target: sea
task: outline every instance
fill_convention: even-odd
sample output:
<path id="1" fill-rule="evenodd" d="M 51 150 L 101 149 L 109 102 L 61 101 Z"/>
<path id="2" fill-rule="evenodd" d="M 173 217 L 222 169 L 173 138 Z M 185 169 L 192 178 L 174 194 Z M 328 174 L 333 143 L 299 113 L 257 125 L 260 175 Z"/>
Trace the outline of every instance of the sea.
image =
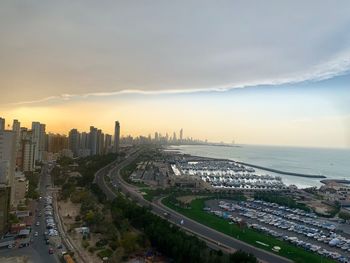
<path id="1" fill-rule="evenodd" d="M 228 159 L 247 163 L 288 172 L 292 172 L 304 174 L 323 175 L 327 177 L 326 179 L 350 179 L 350 149 L 318 148 L 285 147 L 279 146 L 243 145 L 225 146 L 199 145 L 181 145 L 177 146 L 171 146 L 170 149 L 178 151 L 182 153 L 205 157 Z M 320 179 L 299 177 L 275 173 L 256 169 L 258 174 L 269 174 L 279 176 L 286 185 L 295 185 L 300 188 L 313 187 L 319 187 L 324 184 L 320 183 Z"/>

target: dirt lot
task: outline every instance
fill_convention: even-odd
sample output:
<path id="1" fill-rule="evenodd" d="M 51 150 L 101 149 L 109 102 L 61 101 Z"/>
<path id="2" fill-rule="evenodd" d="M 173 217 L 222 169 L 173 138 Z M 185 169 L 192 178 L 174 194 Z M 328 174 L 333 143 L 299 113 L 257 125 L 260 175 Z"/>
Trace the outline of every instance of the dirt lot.
<path id="1" fill-rule="evenodd" d="M 327 214 L 329 210 L 330 212 L 332 209 L 332 207 L 323 203 L 320 201 L 311 201 L 307 202 L 304 202 L 304 203 L 312 208 L 316 212 L 320 214 Z"/>
<path id="2" fill-rule="evenodd" d="M 67 230 L 72 229 L 72 231 L 67 232 L 72 239 L 76 247 L 81 253 L 82 257 L 84 258 L 86 263 L 97 263 L 103 261 L 94 253 L 90 253 L 87 248 L 83 248 L 82 243 L 82 234 L 78 233 L 73 228 L 78 227 L 76 224 L 75 217 L 79 214 L 80 208 L 80 204 L 75 204 L 70 201 L 65 202 L 61 201 L 57 204 L 59 205 L 59 210 L 61 217 L 63 221 L 64 227 Z M 86 240 L 89 242 L 89 246 L 95 246 L 96 242 L 100 239 L 99 235 L 95 234 L 90 234 L 90 240 Z"/>

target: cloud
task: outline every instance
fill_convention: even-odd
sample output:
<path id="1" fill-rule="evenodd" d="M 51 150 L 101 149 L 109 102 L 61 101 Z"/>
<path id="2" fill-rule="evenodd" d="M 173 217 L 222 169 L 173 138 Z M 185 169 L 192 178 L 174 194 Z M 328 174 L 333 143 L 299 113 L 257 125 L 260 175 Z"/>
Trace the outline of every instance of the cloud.
<path id="1" fill-rule="evenodd" d="M 268 85 L 275 86 L 286 84 L 296 84 L 307 81 L 320 81 L 332 78 L 349 73 L 350 67 L 350 52 L 345 52 L 338 55 L 329 61 L 316 66 L 308 72 L 298 74 L 286 78 L 274 79 L 264 81 L 250 82 L 233 85 L 228 85 L 219 87 L 191 89 L 179 89 L 157 90 L 140 90 L 135 89 L 106 92 L 97 92 L 82 94 L 64 94 L 57 96 L 50 96 L 36 100 L 15 102 L 7 104 L 8 105 L 16 106 L 25 105 L 35 105 L 52 101 L 59 101 L 82 100 L 89 98 L 108 97 L 126 95 L 160 95 L 183 94 L 189 94 L 201 92 L 223 92 L 239 88 L 255 87 Z"/>
<path id="2" fill-rule="evenodd" d="M 336 6 L 333 1 L 293 1 L 289 2 L 271 1 L 267 3 L 259 1 L 222 1 L 218 3 L 211 1 L 155 1 L 148 5 L 137 1 L 107 1 L 102 5 L 93 1 L 58 1 L 54 3 L 18 2 L 8 0 L 0 2 L 0 33 L 2 37 L 0 44 L 0 87 L 2 94 L 0 100 L 2 104 L 28 105 L 47 102 L 106 96 L 118 96 L 126 94 L 141 94 L 146 95 L 208 92 L 220 92 L 235 88 L 264 85 L 275 85 L 327 79 L 347 72 L 350 67 L 350 37 L 348 30 L 350 23 L 348 12 L 350 5 L 348 1 L 338 1 Z"/>

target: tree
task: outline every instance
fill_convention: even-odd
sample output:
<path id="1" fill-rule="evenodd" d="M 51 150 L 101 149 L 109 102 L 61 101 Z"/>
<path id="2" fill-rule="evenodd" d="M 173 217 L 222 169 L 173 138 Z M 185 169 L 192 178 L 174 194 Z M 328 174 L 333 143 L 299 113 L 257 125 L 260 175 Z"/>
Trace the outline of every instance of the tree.
<path id="1" fill-rule="evenodd" d="M 230 255 L 229 260 L 229 262 L 236 263 L 256 263 L 258 262 L 256 258 L 253 254 L 247 253 L 241 250 L 239 250 L 234 253 Z"/>
<path id="2" fill-rule="evenodd" d="M 345 212 L 341 211 L 343 212 L 339 212 L 338 217 L 344 220 L 350 220 L 350 213 Z"/>

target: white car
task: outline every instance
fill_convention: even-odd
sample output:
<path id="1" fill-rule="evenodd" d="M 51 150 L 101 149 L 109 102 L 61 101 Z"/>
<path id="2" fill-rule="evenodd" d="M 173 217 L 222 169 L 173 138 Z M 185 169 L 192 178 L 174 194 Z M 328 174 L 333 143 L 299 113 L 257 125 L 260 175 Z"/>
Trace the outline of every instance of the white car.
<path id="1" fill-rule="evenodd" d="M 37 223 L 36 221 L 36 226 L 39 226 L 40 224 L 39 220 Z"/>
<path id="2" fill-rule="evenodd" d="M 50 230 L 48 235 L 51 236 L 58 236 L 58 231 L 56 230 L 52 230 L 54 229 Z"/>
<path id="3" fill-rule="evenodd" d="M 36 238 L 38 236 L 38 232 L 35 232 L 34 235 Z"/>

